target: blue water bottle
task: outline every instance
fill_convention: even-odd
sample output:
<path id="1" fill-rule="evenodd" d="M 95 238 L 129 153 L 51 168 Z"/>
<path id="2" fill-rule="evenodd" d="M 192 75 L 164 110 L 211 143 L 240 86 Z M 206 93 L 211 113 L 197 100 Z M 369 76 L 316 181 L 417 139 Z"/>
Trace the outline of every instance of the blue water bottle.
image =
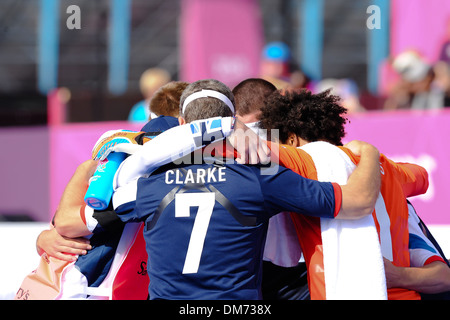
<path id="1" fill-rule="evenodd" d="M 126 158 L 127 154 L 122 152 L 113 152 L 108 155 L 106 159 L 99 161 L 97 168 L 93 176 L 90 180 L 89 186 L 84 198 L 85 203 L 92 208 L 96 210 L 103 210 L 107 208 L 110 202 L 113 192 L 113 179 L 118 168 L 122 161 Z"/>

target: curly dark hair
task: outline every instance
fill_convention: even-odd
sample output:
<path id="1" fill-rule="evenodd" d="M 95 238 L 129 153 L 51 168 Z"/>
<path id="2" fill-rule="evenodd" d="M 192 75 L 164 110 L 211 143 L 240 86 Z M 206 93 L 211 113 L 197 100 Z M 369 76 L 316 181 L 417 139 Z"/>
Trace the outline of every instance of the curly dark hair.
<path id="1" fill-rule="evenodd" d="M 331 89 L 314 95 L 310 90 L 302 89 L 298 91 L 275 92 L 268 98 L 266 103 L 262 110 L 260 121 L 260 127 L 267 130 L 278 129 L 280 142 L 285 143 L 288 139 L 289 134 L 293 133 L 305 140 L 310 142 L 317 141 L 326 141 L 335 145 L 342 145 L 342 139 L 345 135 L 345 125 L 348 119 L 344 117 L 348 110 L 340 105 L 340 97 L 330 94 Z"/>

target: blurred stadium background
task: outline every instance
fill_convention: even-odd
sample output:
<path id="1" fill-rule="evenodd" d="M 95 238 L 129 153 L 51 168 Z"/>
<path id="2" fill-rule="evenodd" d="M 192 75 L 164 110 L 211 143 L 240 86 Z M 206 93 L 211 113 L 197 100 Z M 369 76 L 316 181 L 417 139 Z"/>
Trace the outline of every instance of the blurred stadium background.
<path id="1" fill-rule="evenodd" d="M 414 198 L 413 202 L 422 218 L 428 223 L 446 252 L 450 256 L 448 188 L 448 174 L 450 115 L 447 108 L 450 85 L 448 74 L 450 27 L 450 2 L 442 0 L 96 0 L 1 0 L 0 5 L 0 141 L 5 148 L 0 153 L 0 241 L 4 253 L 0 261 L 0 298 L 10 298 L 25 275 L 36 267 L 35 238 L 48 225 L 63 189 L 77 165 L 88 157 L 92 146 L 100 134 L 109 129 L 139 129 L 143 123 L 127 120 L 133 106 L 143 99 L 139 84 L 142 73 L 149 68 L 161 68 L 168 72 L 172 80 L 192 81 L 214 77 L 232 87 L 245 78 L 262 76 L 260 67 L 264 58 L 264 45 L 274 42 L 283 42 L 289 49 L 289 73 L 300 72 L 310 80 L 309 88 L 316 90 L 332 87 L 344 98 L 353 98 L 349 108 L 348 139 L 356 138 L 374 143 L 380 150 L 396 160 L 416 162 L 429 169 L 431 185 L 427 195 Z M 424 91 L 426 96 L 419 107 L 411 101 Z M 79 17 L 80 29 L 67 27 Z M 440 99 L 437 106 L 430 97 L 436 96 Z M 425 87 L 422 91 L 415 89 L 419 82 Z M 399 84 L 409 87 L 398 93 Z M 79 14 L 69 9 L 74 5 L 78 7 Z M 407 51 L 401 62 L 394 60 Z"/>
<path id="2" fill-rule="evenodd" d="M 0 66 L 2 70 L 0 78 L 0 124 L 4 126 L 47 124 L 46 84 L 39 82 L 39 63 L 46 63 L 44 57 L 39 57 L 39 50 L 50 42 L 46 51 L 53 55 L 51 63 L 57 65 L 56 86 L 70 88 L 71 96 L 68 118 L 70 122 L 82 122 L 126 119 L 132 105 L 140 99 L 139 78 L 144 70 L 151 67 L 160 67 L 169 71 L 173 79 L 179 79 L 181 64 L 181 37 L 184 31 L 180 30 L 181 0 L 123 0 L 119 1 L 101 0 L 63 0 L 55 1 L 5 0 L 0 3 L 1 42 L 0 47 Z M 322 7 L 323 31 L 323 41 L 322 78 L 350 78 L 356 81 L 363 93 L 367 92 L 367 34 L 366 21 L 368 17 L 366 10 L 372 1 L 366 0 L 354 1 L 337 0 L 333 1 L 313 1 Z M 228 1 L 238 7 L 244 3 L 255 3 L 259 6 L 253 11 L 261 17 L 250 18 L 260 20 L 262 34 L 247 33 L 248 38 L 255 37 L 266 42 L 282 41 L 290 46 L 295 61 L 300 62 L 302 53 L 302 25 L 301 0 L 284 0 L 238 1 Z M 108 71 L 111 66 L 109 59 L 111 23 L 111 10 L 115 2 L 124 2 L 129 11 L 128 17 L 123 17 L 128 23 L 129 32 L 123 40 L 125 46 L 129 46 L 128 72 L 125 92 L 115 96 L 108 87 Z M 71 15 L 65 12 L 69 5 L 78 5 L 81 12 L 81 29 L 68 29 L 65 22 Z M 54 9 L 58 15 L 58 22 L 43 24 L 41 20 L 45 15 L 55 15 Z M 233 42 L 234 33 L 229 35 L 227 46 L 240 45 Z M 54 43 L 39 34 L 45 32 L 49 39 L 53 33 L 56 39 Z M 228 15 L 229 26 L 233 25 L 233 17 Z M 377 107 L 376 102 L 370 101 L 371 108 Z M 215 28 L 227 28 L 213 25 L 211 31 Z M 39 86 L 45 87 L 40 93 Z M 218 16 L 218 12 L 210 14 Z"/>

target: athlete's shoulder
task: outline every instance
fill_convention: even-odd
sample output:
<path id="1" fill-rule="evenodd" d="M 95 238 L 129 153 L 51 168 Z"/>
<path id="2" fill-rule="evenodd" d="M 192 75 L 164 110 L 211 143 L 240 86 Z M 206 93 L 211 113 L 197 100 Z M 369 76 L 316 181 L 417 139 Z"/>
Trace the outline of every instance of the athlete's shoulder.
<path id="1" fill-rule="evenodd" d="M 301 149 L 286 145 L 280 145 L 279 152 L 280 164 L 307 178 L 315 179 L 317 175 L 317 171 L 313 160 L 311 156 L 305 151 Z"/>
<path id="2" fill-rule="evenodd" d="M 338 148 L 344 152 L 351 160 L 353 162 L 356 164 L 359 162 L 359 157 L 354 154 L 351 150 L 344 146 L 338 146 Z"/>

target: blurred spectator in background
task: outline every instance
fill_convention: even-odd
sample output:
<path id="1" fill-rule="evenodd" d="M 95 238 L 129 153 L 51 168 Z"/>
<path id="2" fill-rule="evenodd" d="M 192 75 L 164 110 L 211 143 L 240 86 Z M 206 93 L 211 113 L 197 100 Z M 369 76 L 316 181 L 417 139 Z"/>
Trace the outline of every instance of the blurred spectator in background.
<path id="1" fill-rule="evenodd" d="M 140 90 L 144 98 L 145 99 L 135 104 L 131 109 L 128 118 L 129 121 L 137 122 L 142 121 L 148 121 L 151 117 L 151 112 L 149 107 L 149 103 L 151 98 L 156 91 L 162 86 L 166 84 L 171 80 L 171 76 L 166 70 L 159 68 L 150 68 L 145 71 L 141 76 L 140 81 Z"/>
<path id="2" fill-rule="evenodd" d="M 47 96 L 47 121 L 48 125 L 56 125 L 65 123 L 68 119 L 68 104 L 71 98 L 71 93 L 69 89 L 64 87 L 59 87 L 61 88 L 56 88 L 50 91 Z"/>
<path id="3" fill-rule="evenodd" d="M 445 40 L 441 46 L 439 60 L 434 67 L 434 71 L 436 75 L 436 79 L 437 85 L 441 87 L 445 93 L 444 100 L 444 107 L 450 107 L 450 16 L 447 21 L 447 36 Z"/>
<path id="4" fill-rule="evenodd" d="M 450 64 L 447 62 L 443 61 L 439 61 L 434 65 L 433 69 L 435 74 L 435 82 L 436 86 L 442 90 L 444 94 L 443 101 L 443 106 L 446 107 L 450 107 Z"/>
<path id="5" fill-rule="evenodd" d="M 392 61 L 392 67 L 398 73 L 400 77 L 399 81 L 390 88 L 384 108 L 389 110 L 406 108 L 417 109 L 438 109 L 443 108 L 445 104 L 446 94 L 448 90 L 448 67 L 442 68 L 442 64 L 437 64 L 434 66 L 429 63 L 416 52 L 412 50 L 407 50 L 395 57 Z"/>
<path id="6" fill-rule="evenodd" d="M 289 47 L 284 42 L 269 42 L 263 49 L 260 70 L 261 78 L 270 82 L 278 89 L 291 88 L 306 88 L 310 82 L 309 78 L 294 64 Z"/>
<path id="7" fill-rule="evenodd" d="M 309 77 L 302 71 L 298 68 L 294 68 L 290 76 L 290 87 L 293 89 L 297 89 L 306 88 L 311 90 L 312 86 L 313 88 L 313 83 Z"/>
<path id="8" fill-rule="evenodd" d="M 261 64 L 260 68 L 261 78 L 265 79 L 273 84 L 279 89 L 284 88 L 288 86 L 290 82 L 290 70 L 289 66 L 290 58 L 290 52 L 289 47 L 285 44 L 281 42 L 272 42 L 267 44 L 264 48 L 262 53 Z"/>
<path id="9" fill-rule="evenodd" d="M 356 84 L 353 80 L 347 79 L 334 79 L 330 78 L 319 81 L 315 86 L 313 92 L 318 93 L 331 89 L 331 94 L 339 96 L 341 99 L 340 104 L 346 108 L 348 113 L 362 112 L 366 110 L 361 104 L 359 99 L 359 95 L 358 88 Z"/>
<path id="10" fill-rule="evenodd" d="M 450 63 L 450 16 L 447 21 L 447 37 L 445 41 L 443 43 L 441 47 L 440 52 L 439 60 L 444 62 L 448 64 Z"/>
<path id="11" fill-rule="evenodd" d="M 365 109 L 360 103 L 357 85 L 354 81 L 347 79 L 325 79 L 316 83 L 310 80 L 307 75 L 294 64 L 289 47 L 284 42 L 271 42 L 266 45 L 263 50 L 261 62 L 261 78 L 270 82 L 278 89 L 296 89 L 305 88 L 317 92 L 321 92 L 331 88 L 332 94 L 341 96 L 342 105 L 347 109 L 349 113 L 365 111 Z"/>

